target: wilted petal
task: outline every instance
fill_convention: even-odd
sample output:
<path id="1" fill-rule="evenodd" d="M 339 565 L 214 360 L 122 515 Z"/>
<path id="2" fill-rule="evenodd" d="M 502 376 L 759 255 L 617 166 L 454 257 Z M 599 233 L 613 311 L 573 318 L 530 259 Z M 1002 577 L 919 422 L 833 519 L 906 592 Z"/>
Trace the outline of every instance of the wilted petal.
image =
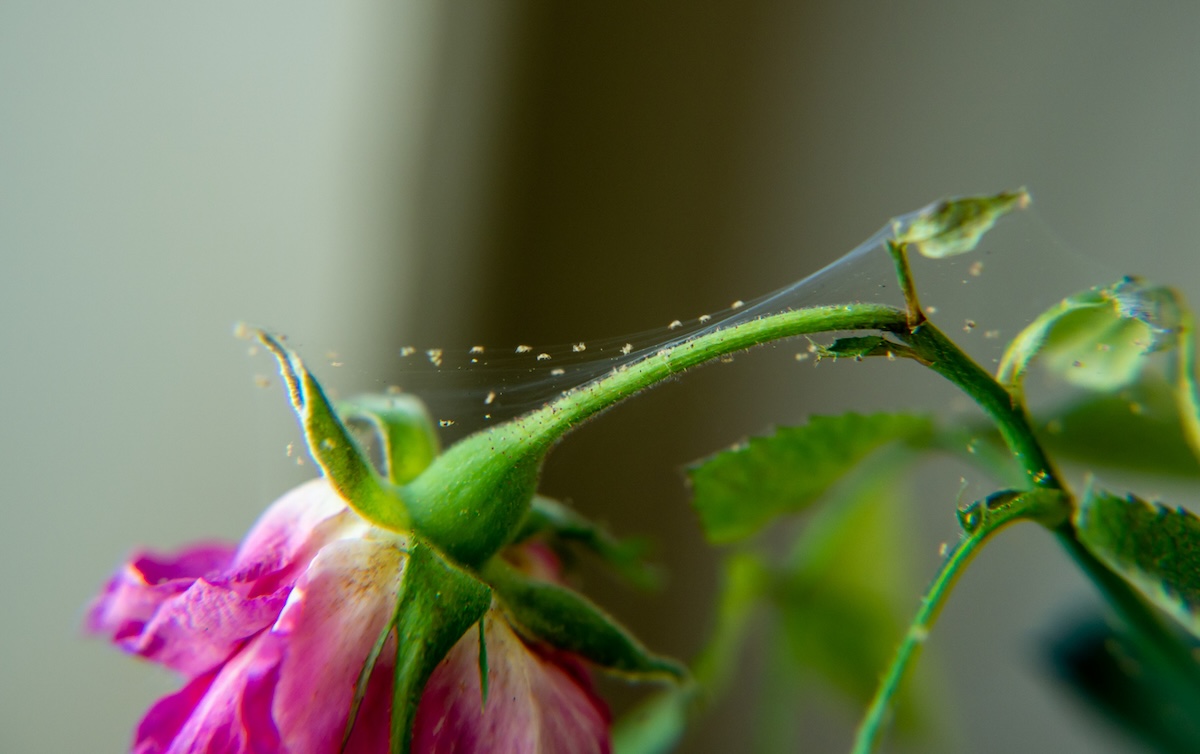
<path id="1" fill-rule="evenodd" d="M 268 509 L 237 550 L 226 544 L 204 544 L 169 557 L 147 553 L 138 555 L 116 575 L 90 609 L 86 624 L 88 630 L 110 636 L 120 647 L 194 678 L 226 660 L 244 641 L 273 623 L 282 609 L 292 585 L 320 547 L 332 539 L 364 526 L 324 480 L 315 480 L 287 493 Z"/>
<path id="2" fill-rule="evenodd" d="M 274 699 L 273 714 L 289 754 L 325 754 L 336 751 L 344 732 L 356 681 L 365 660 L 394 611 L 402 576 L 404 556 L 393 541 L 346 539 L 329 544 L 320 551 L 292 591 L 286 607 L 270 633 L 272 641 L 278 642 L 285 654 Z M 369 734 L 386 748 L 387 725 Z M 378 699 L 373 699 L 363 714 L 376 715 Z M 371 720 L 363 719 L 356 729 L 366 729 Z M 390 689 L 390 676 L 384 692 L 386 697 Z"/>
<path id="3" fill-rule="evenodd" d="M 282 585 L 290 586 L 304 569 L 320 547 L 354 527 L 364 528 L 365 524 L 346 505 L 325 479 L 320 478 L 301 485 L 285 494 L 269 507 L 243 540 L 229 568 L 230 579 L 247 586 L 246 596 L 251 597 L 272 592 Z"/>
<path id="4" fill-rule="evenodd" d="M 258 636 L 221 668 L 194 679 L 180 691 L 157 702 L 149 711 L 139 726 L 134 741 L 133 754 L 283 754 L 276 726 L 269 714 L 281 658 L 266 633 Z"/>
<path id="5" fill-rule="evenodd" d="M 272 623 L 283 603 L 283 596 L 246 600 L 230 587 L 219 584 L 235 550 L 230 545 L 208 544 L 191 548 L 177 555 L 163 556 L 150 553 L 139 554 L 120 570 L 89 610 L 85 627 L 90 631 L 110 636 L 118 646 L 190 676 L 204 673 L 223 661 L 246 639 Z"/>
<path id="6" fill-rule="evenodd" d="M 489 692 L 486 706 L 482 706 L 478 667 L 478 639 L 474 629 L 461 639 L 431 677 L 418 708 L 412 749 L 423 754 L 607 754 L 611 749 L 608 712 L 604 702 L 595 695 L 582 668 L 570 658 L 539 652 L 527 646 L 513 631 L 498 611 L 492 610 L 485 624 L 489 667 Z"/>
<path id="7" fill-rule="evenodd" d="M 222 573 L 231 561 L 235 551 L 235 545 L 223 543 L 203 543 L 191 547 L 175 555 L 164 555 L 148 552 L 138 552 L 110 580 L 103 591 L 89 607 L 85 625 L 88 631 L 110 635 L 118 639 L 137 633 L 164 601 L 184 591 L 198 578 L 214 577 Z"/>

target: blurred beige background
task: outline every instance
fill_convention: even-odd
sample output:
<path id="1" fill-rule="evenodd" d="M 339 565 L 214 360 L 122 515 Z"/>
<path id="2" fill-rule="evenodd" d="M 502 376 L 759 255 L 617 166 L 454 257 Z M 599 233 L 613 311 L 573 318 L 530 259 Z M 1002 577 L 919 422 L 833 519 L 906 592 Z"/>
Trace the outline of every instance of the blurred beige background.
<path id="1" fill-rule="evenodd" d="M 166 549 L 199 537 L 238 537 L 272 498 L 307 475 L 283 451 L 297 433 L 278 390 L 253 386 L 271 367 L 229 336 L 238 319 L 284 330 L 340 392 L 381 387 L 402 344 L 556 343 L 645 329 L 771 290 L 836 258 L 892 217 L 941 196 L 1029 185 L 1058 257 L 1011 280 L 989 275 L 981 295 L 1029 313 L 1071 290 L 1133 271 L 1200 295 L 1200 257 L 1193 247 L 1200 188 L 1200 10 L 1184 4 L 1029 2 L 995 5 L 807 2 L 718 4 L 382 2 L 67 3 L 8 0 L 0 4 L 0 457 L 8 492 L 0 509 L 0 753 L 122 752 L 143 709 L 176 681 L 78 634 L 83 606 L 127 551 L 140 544 Z M 769 349 L 654 392 L 592 424 L 553 453 L 544 486 L 625 532 L 654 531 L 674 579 L 665 594 L 639 597 L 597 580 L 592 592 L 655 646 L 688 657 L 703 639 L 715 570 L 688 511 L 679 465 L 747 435 L 819 410 L 946 403 L 949 393 L 913 369 L 880 391 L 877 368 L 797 369 Z M 930 644 L 941 659 L 959 738 L 974 752 L 1133 751 L 1060 694 L 1036 667 L 1037 637 L 1091 594 L 1046 537 L 1019 529 L 995 544 L 965 580 Z M 934 570 L 937 542 L 953 535 L 954 478 L 936 480 L 916 522 L 918 581 Z M 744 694 L 683 747 L 709 753 L 738 749 L 753 696 Z M 854 712 L 830 702 L 802 751 L 844 751 Z"/>

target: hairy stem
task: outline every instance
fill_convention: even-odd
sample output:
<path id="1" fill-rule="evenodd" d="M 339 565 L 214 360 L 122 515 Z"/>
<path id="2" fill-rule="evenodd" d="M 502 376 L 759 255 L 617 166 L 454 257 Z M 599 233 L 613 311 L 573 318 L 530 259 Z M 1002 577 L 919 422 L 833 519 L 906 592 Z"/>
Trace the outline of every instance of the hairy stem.
<path id="1" fill-rule="evenodd" d="M 932 323 L 926 322 L 904 336 L 919 358 L 934 371 L 956 385 L 976 403 L 994 423 L 1018 463 L 1024 471 L 1030 486 L 1057 489 L 1065 489 L 1061 479 L 1034 435 L 1030 421 L 1023 405 L 1017 401 L 987 372 L 977 364 Z"/>
<path id="2" fill-rule="evenodd" d="M 956 581 L 987 539 L 1006 525 L 1030 516 L 1030 509 L 1020 505 L 1012 505 L 987 515 L 988 507 L 986 503 L 981 506 L 983 513 L 976 528 L 964 536 L 947 556 L 921 601 L 920 606 L 878 687 L 866 714 L 859 724 L 852 754 L 871 754 L 884 727 L 890 705 L 910 664 L 914 661 L 938 616 Z"/>
<path id="3" fill-rule="evenodd" d="M 812 307 L 765 315 L 755 319 L 720 328 L 665 345 L 655 353 L 631 364 L 618 367 L 608 375 L 569 391 L 562 397 L 513 421 L 513 429 L 526 435 L 535 444 L 549 444 L 576 425 L 625 398 L 689 368 L 758 345 L 800 335 L 837 331 L 868 330 L 895 332 L 906 329 L 906 313 L 891 306 L 865 303 L 847 305 Z"/>

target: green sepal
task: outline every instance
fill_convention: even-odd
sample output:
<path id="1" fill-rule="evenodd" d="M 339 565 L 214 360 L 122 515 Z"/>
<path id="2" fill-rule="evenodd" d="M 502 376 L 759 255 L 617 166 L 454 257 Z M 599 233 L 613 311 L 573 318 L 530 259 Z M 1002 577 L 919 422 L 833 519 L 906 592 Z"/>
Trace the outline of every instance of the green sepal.
<path id="1" fill-rule="evenodd" d="M 874 356 L 885 356 L 891 358 L 899 356 L 909 357 L 913 354 L 909 347 L 881 336 L 854 336 L 836 339 L 831 345 L 819 347 L 817 353 L 819 358 L 852 358 L 856 360 Z"/>
<path id="2" fill-rule="evenodd" d="M 489 691 L 489 664 L 487 652 L 485 616 L 481 616 L 477 624 L 478 632 L 478 669 L 480 678 L 481 700 L 481 710 L 485 709 Z"/>
<path id="3" fill-rule="evenodd" d="M 688 671 L 677 661 L 651 653 L 626 629 L 597 606 L 582 596 L 564 587 L 527 577 L 500 559 L 494 559 L 485 566 L 482 575 L 497 593 L 515 628 L 526 637 L 579 656 L 605 671 L 625 677 L 641 680 L 669 680 L 683 683 L 688 677 Z"/>
<path id="4" fill-rule="evenodd" d="M 1200 517 L 1181 508 L 1173 509 L 1143 501 L 1132 495 L 1120 497 L 1092 487 L 1088 489 L 1075 515 L 1075 525 L 1080 541 L 1093 555 L 1135 587 L 1144 597 L 1173 617 L 1196 636 L 1200 636 Z"/>
<path id="5" fill-rule="evenodd" d="M 649 544 L 644 539 L 619 540 L 601 526 L 587 519 L 556 500 L 538 494 L 533 500 L 532 506 L 513 543 L 519 542 L 541 533 L 547 533 L 561 541 L 576 542 L 594 553 L 631 584 L 642 589 L 656 589 L 662 585 L 662 573 L 643 559 Z"/>
<path id="6" fill-rule="evenodd" d="M 423 402 L 414 396 L 406 394 L 365 394 L 337 403 L 338 414 L 346 421 L 363 421 L 371 426 L 381 444 L 385 475 L 394 484 L 404 484 L 415 478 L 426 468 L 438 454 L 440 446 L 431 418 Z"/>
<path id="7" fill-rule="evenodd" d="M 1005 192 L 991 196 L 950 199 L 939 202 L 923 210 L 913 219 L 905 218 L 897 221 L 893 238 L 896 243 L 916 248 L 924 257 L 942 258 L 968 252 L 974 249 L 982 237 L 999 218 L 1015 209 L 1026 207 L 1032 199 L 1024 188 L 1013 192 Z"/>
<path id="8" fill-rule="evenodd" d="M 261 330 L 255 330 L 256 337 L 276 356 L 292 405 L 300 424 L 311 456 L 331 485 L 352 509 L 375 525 L 394 531 L 407 531 L 411 526 L 411 519 L 399 489 L 379 476 L 331 406 L 320 385 L 297 355 L 280 338 Z"/>
<path id="9" fill-rule="evenodd" d="M 1132 382 L 1139 374 L 1148 354 L 1174 347 L 1181 324 L 1181 307 L 1176 294 L 1168 288 L 1147 285 L 1136 278 L 1128 277 L 1113 286 L 1093 289 L 1067 298 L 1039 316 L 1010 343 L 999 365 L 997 380 L 1020 396 L 1024 377 L 1032 360 L 1039 356 L 1050 369 L 1072 384 L 1098 391 L 1115 390 Z"/>
<path id="10" fill-rule="evenodd" d="M 491 603 L 491 589 L 473 575 L 453 564 L 430 545 L 414 538 L 409 548 L 394 622 L 397 639 L 391 727 L 391 754 L 406 754 L 410 751 L 413 723 L 425 686 L 436 667 L 469 629 L 483 618 Z"/>
<path id="11" fill-rule="evenodd" d="M 694 491 L 693 501 L 708 539 L 714 543 L 727 543 L 749 536 L 779 515 L 799 512 L 810 506 L 819 496 L 876 450 L 893 442 L 904 441 L 919 445 L 927 445 L 935 431 L 931 419 L 920 415 L 882 413 L 867 415 L 848 413 L 837 416 L 813 416 L 806 425 L 778 429 L 771 437 L 753 438 L 743 446 L 720 453 L 690 466 L 686 471 Z"/>

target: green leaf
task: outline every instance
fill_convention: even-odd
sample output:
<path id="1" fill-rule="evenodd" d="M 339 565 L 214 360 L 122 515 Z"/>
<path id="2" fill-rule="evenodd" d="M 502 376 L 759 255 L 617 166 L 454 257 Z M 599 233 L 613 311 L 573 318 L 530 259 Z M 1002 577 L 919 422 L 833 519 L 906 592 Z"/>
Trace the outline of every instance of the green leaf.
<path id="1" fill-rule="evenodd" d="M 1175 293 L 1168 288 L 1149 286 L 1135 278 L 1128 277 L 1113 286 L 1093 289 L 1068 298 L 1038 317 L 1011 342 L 998 369 L 998 380 L 1019 395 L 1029 364 L 1039 355 L 1048 368 L 1072 384 L 1098 391 L 1115 390 L 1132 382 L 1139 374 L 1148 354 L 1174 347 L 1181 324 L 1181 307 Z"/>
<path id="2" fill-rule="evenodd" d="M 256 329 L 253 334 L 276 356 L 292 405 L 300 424 L 313 460 L 319 465 L 328 481 L 350 507 L 371 523 L 395 531 L 405 531 L 411 527 L 411 517 L 397 489 L 377 474 L 330 404 L 320 385 L 308 370 L 297 354 L 287 347 L 281 338 Z"/>
<path id="3" fill-rule="evenodd" d="M 1055 413 L 1043 422 L 1039 437 L 1047 451 L 1056 457 L 1077 461 L 1097 470 L 1119 468 L 1151 474 L 1167 474 L 1194 478 L 1200 476 L 1200 463 L 1189 449 L 1173 386 L 1160 379 L 1143 379 L 1115 393 L 1091 394 Z"/>
<path id="4" fill-rule="evenodd" d="M 619 540 L 602 527 L 587 519 L 559 502 L 538 494 L 533 500 L 532 507 L 514 541 L 519 542 L 544 531 L 561 540 L 576 542 L 595 553 L 631 584 L 640 588 L 654 589 L 662 585 L 662 574 L 642 558 L 649 545 L 643 540 Z"/>
<path id="5" fill-rule="evenodd" d="M 902 607 L 910 597 L 914 585 L 907 574 L 905 546 L 906 473 L 908 456 L 896 456 L 873 473 L 858 480 L 844 495 L 824 508 L 807 526 L 794 548 L 774 594 L 793 662 L 818 676 L 862 706 L 868 705 L 906 627 Z M 920 716 L 910 686 L 903 689 L 899 706 L 901 728 L 914 729 Z"/>
<path id="6" fill-rule="evenodd" d="M 1072 626 L 1054 639 L 1049 651 L 1051 661 L 1058 675 L 1096 709 L 1136 738 L 1160 752 L 1200 752 L 1200 699 L 1193 684 L 1182 682 L 1175 670 L 1155 661 L 1154 656 L 1141 651 L 1136 640 L 1126 633 L 1117 631 L 1098 617 Z"/>
<path id="7" fill-rule="evenodd" d="M 491 603 L 491 589 L 474 576 L 452 564 L 431 546 L 415 539 L 408 552 L 395 619 L 397 646 L 391 728 L 391 754 L 407 754 L 410 748 L 413 722 L 425 686 L 433 671 L 459 639 L 484 616 Z"/>
<path id="8" fill-rule="evenodd" d="M 1093 488 L 1088 490 L 1075 516 L 1075 524 L 1080 540 L 1093 555 L 1129 582 L 1151 602 L 1175 618 L 1193 634 L 1200 636 L 1200 518 L 1188 511 L 1145 502 L 1131 495 L 1124 498 Z"/>
<path id="9" fill-rule="evenodd" d="M 880 447 L 899 441 L 926 444 L 933 435 L 933 423 L 928 417 L 904 414 L 864 414 L 848 413 L 832 417 L 813 416 L 805 426 L 778 429 L 771 437 L 752 439 L 744 446 L 723 452 L 689 467 L 688 474 L 694 491 L 693 502 L 709 540 L 715 543 L 726 543 L 749 536 L 777 516 L 804 510 L 832 485 Z"/>
<path id="10" fill-rule="evenodd" d="M 403 394 L 365 394 L 337 404 L 338 412 L 345 421 L 364 421 L 372 427 L 381 443 L 386 475 L 393 484 L 403 484 L 413 479 L 430 464 L 439 451 L 439 441 L 424 403 L 414 396 Z"/>
<path id="11" fill-rule="evenodd" d="M 582 657 L 605 671 L 636 679 L 685 681 L 688 676 L 687 670 L 677 661 L 650 653 L 631 633 L 589 600 L 573 591 L 555 584 L 529 578 L 499 559 L 494 559 L 485 566 L 484 576 L 499 596 L 516 629 L 529 638 Z"/>
<path id="12" fill-rule="evenodd" d="M 982 237 L 998 219 L 1013 210 L 1028 206 L 1031 199 L 1025 188 L 1012 192 L 1005 192 L 992 196 L 951 199 L 936 203 L 919 212 L 915 218 L 901 218 L 895 221 L 894 241 L 899 244 L 915 247 L 922 255 L 931 258 L 942 258 L 968 252 L 974 249 Z"/>

